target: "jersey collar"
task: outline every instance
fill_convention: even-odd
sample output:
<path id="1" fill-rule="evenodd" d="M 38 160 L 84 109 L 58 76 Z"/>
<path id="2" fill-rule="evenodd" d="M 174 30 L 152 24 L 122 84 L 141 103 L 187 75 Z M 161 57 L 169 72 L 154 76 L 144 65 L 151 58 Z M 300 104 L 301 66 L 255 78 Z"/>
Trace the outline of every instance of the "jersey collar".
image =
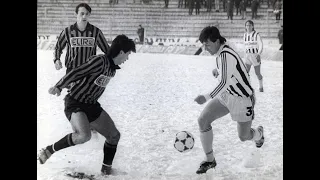
<path id="1" fill-rule="evenodd" d="M 107 56 L 108 61 L 109 59 L 111 69 L 114 70 L 121 69 L 119 66 L 114 64 L 113 58 L 109 55 L 110 56 Z"/>

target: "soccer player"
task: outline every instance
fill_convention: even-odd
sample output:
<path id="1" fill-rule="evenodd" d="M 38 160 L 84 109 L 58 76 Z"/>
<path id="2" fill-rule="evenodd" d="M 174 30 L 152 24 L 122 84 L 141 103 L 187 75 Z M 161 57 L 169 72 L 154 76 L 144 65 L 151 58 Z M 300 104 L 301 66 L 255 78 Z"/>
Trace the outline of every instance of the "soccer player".
<path id="1" fill-rule="evenodd" d="M 195 100 L 199 105 L 209 101 L 198 119 L 198 123 L 200 132 L 200 138 L 204 153 L 206 156 L 206 160 L 200 163 L 200 168 L 195 172 L 198 174 L 204 173 L 211 168 L 214 168 L 217 164 L 213 152 L 212 144 L 213 140 L 213 135 L 211 123 L 217 119 L 222 117 L 230 113 L 232 120 L 237 122 L 238 135 L 241 141 L 251 140 L 255 142 L 256 147 L 260 148 L 264 142 L 263 127 L 259 126 L 257 129 L 251 128 L 252 122 L 254 118 L 254 110 L 255 100 L 254 91 L 250 83 L 249 75 L 243 62 L 238 54 L 231 48 L 225 44 L 226 40 L 225 38 L 221 36 L 219 30 L 213 26 L 208 26 L 202 30 L 199 38 L 200 42 L 204 45 L 206 50 L 212 55 L 216 54 L 217 58 L 214 60 L 216 63 L 216 67 L 212 72 L 214 77 L 218 78 L 219 83 L 211 93 L 197 96 Z"/>
<path id="2" fill-rule="evenodd" d="M 115 76 L 117 70 L 120 69 L 119 65 L 125 62 L 131 52 L 136 52 L 135 45 L 133 40 L 124 35 L 118 35 L 113 41 L 107 54 L 95 55 L 90 57 L 88 61 L 79 66 L 72 69 L 54 86 L 49 89 L 50 94 L 59 96 L 63 88 L 65 88 L 72 82 L 79 81 L 70 90 L 64 99 L 65 103 L 65 107 L 64 111 L 67 118 L 69 120 L 74 131 L 73 133 L 68 134 L 58 141 L 49 145 L 45 148 L 39 151 L 38 158 L 41 164 L 45 163 L 54 153 L 68 147 L 84 143 L 90 140 L 91 136 L 90 128 L 92 128 L 106 138 L 103 149 L 104 155 L 101 171 L 103 175 L 108 175 L 112 173 L 112 164 L 120 137 L 120 133 L 116 127 L 113 120 L 104 109 L 103 109 L 98 101 L 99 97 L 101 96 L 110 80 Z"/>
<path id="3" fill-rule="evenodd" d="M 255 74 L 256 74 L 259 81 L 259 91 L 262 92 L 264 91 L 263 86 L 263 77 L 260 70 L 261 68 L 261 54 L 263 50 L 263 43 L 259 33 L 254 30 L 254 25 L 253 21 L 249 20 L 245 23 L 246 34 L 245 32 L 243 39 L 245 48 L 245 62 L 248 72 L 250 72 L 251 65 L 253 65 L 255 70 Z"/>
<path id="4" fill-rule="evenodd" d="M 62 64 L 60 60 L 63 48 L 67 47 L 67 50 L 64 63 L 66 68 L 66 73 L 86 62 L 90 56 L 95 55 L 97 50 L 97 45 L 106 55 L 109 46 L 101 30 L 88 22 L 91 12 L 91 7 L 85 3 L 81 3 L 76 7 L 75 11 L 77 19 L 76 23 L 70 26 L 65 28 L 61 33 L 56 44 L 54 52 L 54 60 L 55 68 L 58 70 L 62 68 Z"/>

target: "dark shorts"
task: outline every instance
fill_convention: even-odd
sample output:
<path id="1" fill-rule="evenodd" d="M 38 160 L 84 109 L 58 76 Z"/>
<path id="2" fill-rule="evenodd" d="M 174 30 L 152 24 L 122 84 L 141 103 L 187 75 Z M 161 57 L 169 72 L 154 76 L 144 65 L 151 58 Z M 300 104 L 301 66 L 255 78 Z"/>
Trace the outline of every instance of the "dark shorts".
<path id="1" fill-rule="evenodd" d="M 69 121 L 71 120 L 71 117 L 72 113 L 80 112 L 84 112 L 88 118 L 89 122 L 92 122 L 96 120 L 100 115 L 103 110 L 101 107 L 100 103 L 92 104 L 83 103 L 76 100 L 69 95 L 66 95 L 65 99 L 64 97 L 65 103 L 65 108 L 64 110 L 65 114 Z"/>

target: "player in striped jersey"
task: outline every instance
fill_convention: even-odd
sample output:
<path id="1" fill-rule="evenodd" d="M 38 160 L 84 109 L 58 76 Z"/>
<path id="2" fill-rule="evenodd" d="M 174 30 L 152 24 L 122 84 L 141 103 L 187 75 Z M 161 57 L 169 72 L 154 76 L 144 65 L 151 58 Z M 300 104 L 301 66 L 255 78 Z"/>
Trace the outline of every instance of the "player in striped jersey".
<path id="1" fill-rule="evenodd" d="M 199 105 L 209 101 L 198 119 L 198 123 L 200 132 L 200 138 L 206 158 L 200 165 L 200 167 L 196 172 L 197 174 L 206 173 L 207 170 L 216 166 L 216 162 L 213 153 L 212 143 L 213 141 L 213 135 L 211 123 L 217 119 L 222 117 L 230 113 L 232 120 L 237 122 L 238 135 L 241 141 L 251 140 L 255 142 L 257 147 L 261 147 L 264 142 L 263 127 L 259 126 L 257 129 L 251 128 L 252 122 L 254 118 L 254 108 L 255 102 L 254 91 L 250 83 L 249 75 L 243 62 L 238 54 L 231 48 L 225 44 L 226 40 L 225 38 L 221 36 L 219 30 L 213 26 L 208 26 L 201 31 L 199 38 L 200 42 L 204 45 L 206 50 L 212 55 L 216 54 L 217 56 L 215 60 L 216 67 L 213 71 L 214 77 L 218 78 L 219 83 L 211 93 L 204 95 L 200 95 L 194 99 Z"/>
<path id="2" fill-rule="evenodd" d="M 246 32 L 243 37 L 244 44 L 245 48 L 245 62 L 248 72 L 250 72 L 251 66 L 252 65 L 254 66 L 255 72 L 259 81 L 259 91 L 261 92 L 265 91 L 263 89 L 263 77 L 261 74 L 261 54 L 263 50 L 263 43 L 260 34 L 254 30 L 254 25 L 253 21 L 249 20 L 245 23 Z"/>
<path id="3" fill-rule="evenodd" d="M 62 149 L 72 146 L 84 143 L 90 140 L 91 136 L 90 128 L 92 128 L 106 138 L 103 149 L 104 157 L 101 171 L 103 175 L 108 175 L 112 173 L 112 164 L 120 137 L 120 133 L 116 127 L 114 122 L 105 110 L 103 110 L 98 101 L 99 97 L 101 96 L 110 80 L 115 76 L 117 69 L 120 69 L 119 65 L 128 59 L 129 54 L 136 51 L 133 40 L 124 35 L 119 35 L 114 39 L 110 48 L 107 54 L 91 56 L 87 62 L 71 70 L 53 87 L 49 89 L 49 93 L 55 95 L 60 95 L 62 89 L 67 87 L 72 82 L 79 81 L 70 90 L 64 99 L 65 103 L 65 107 L 64 111 L 66 116 L 70 122 L 74 132 L 66 135 L 65 137 L 41 150 L 38 155 L 38 159 L 43 165 L 52 154 Z"/>
<path id="4" fill-rule="evenodd" d="M 66 68 L 66 74 L 72 69 L 79 66 L 87 61 L 90 56 L 95 55 L 97 50 L 97 46 L 106 54 L 109 46 L 101 30 L 88 22 L 91 12 L 91 7 L 85 3 L 81 3 L 76 7 L 75 11 L 77 18 L 77 22 L 66 28 L 61 32 L 55 47 L 54 54 L 54 60 L 55 68 L 58 70 L 62 68 L 62 64 L 60 60 L 63 48 L 67 47 L 67 50 L 64 63 Z"/>
<path id="5" fill-rule="evenodd" d="M 77 22 L 70 26 L 65 28 L 61 33 L 56 44 L 54 52 L 54 60 L 55 68 L 58 70 L 62 68 L 62 64 L 60 60 L 63 48 L 67 47 L 67 52 L 65 57 L 65 61 L 66 73 L 84 63 L 88 60 L 90 56 L 95 55 L 97 50 L 97 46 L 106 54 L 109 46 L 101 30 L 95 26 L 89 23 L 89 18 L 91 14 L 91 7 L 85 3 L 81 3 L 76 6 L 75 11 L 77 18 Z M 67 88 L 71 88 L 76 82 L 72 82 Z M 92 133 L 96 133 L 93 129 Z"/>

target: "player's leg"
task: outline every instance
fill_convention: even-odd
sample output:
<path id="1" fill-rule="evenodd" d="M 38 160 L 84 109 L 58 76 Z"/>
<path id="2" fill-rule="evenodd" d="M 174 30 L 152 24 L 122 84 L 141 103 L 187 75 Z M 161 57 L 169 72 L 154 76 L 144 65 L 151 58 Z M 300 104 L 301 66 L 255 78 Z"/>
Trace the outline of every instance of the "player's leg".
<path id="1" fill-rule="evenodd" d="M 247 121 L 249 122 L 237 122 L 237 125 L 238 135 L 241 141 L 244 141 L 251 140 L 255 142 L 257 147 L 260 148 L 262 145 L 264 141 L 263 132 L 263 128 L 264 127 L 260 126 L 257 128 L 253 128 L 251 127 L 252 123 L 252 121 Z"/>
<path id="2" fill-rule="evenodd" d="M 237 126 L 238 136 L 242 142 L 243 141 L 251 140 L 257 143 L 259 140 L 262 143 L 260 147 L 262 146 L 264 138 L 263 135 L 263 129 L 260 125 L 257 129 L 251 128 L 252 122 L 254 118 L 254 110 L 255 100 L 254 96 L 253 96 L 246 98 L 242 98 L 238 97 L 230 96 L 228 107 L 230 110 L 230 114 L 232 118 L 232 120 L 237 121 Z"/>
<path id="3" fill-rule="evenodd" d="M 41 150 L 38 156 L 38 160 L 39 160 L 41 164 L 44 164 L 48 158 L 50 158 L 52 154 L 62 149 L 68 148 L 68 147 L 87 142 L 91 137 L 90 127 L 89 122 L 85 113 L 78 111 L 80 112 L 72 113 L 71 116 L 70 122 L 74 131 L 74 132 L 68 134 L 58 141 L 48 146 L 44 149 Z"/>
<path id="4" fill-rule="evenodd" d="M 244 61 L 244 63 L 246 67 L 248 74 L 250 71 L 252 63 L 250 57 L 250 55 L 249 54 L 245 54 Z"/>
<path id="5" fill-rule="evenodd" d="M 254 66 L 255 72 L 255 73 L 257 76 L 259 83 L 259 91 L 261 92 L 265 91 L 263 89 L 263 76 L 261 74 L 261 63 L 257 64 L 259 65 Z"/>
<path id="6" fill-rule="evenodd" d="M 215 167 L 216 165 L 215 159 L 213 155 L 213 150 L 212 145 L 213 139 L 213 135 L 211 123 L 215 120 L 228 114 L 229 110 L 220 102 L 218 98 L 215 98 L 209 102 L 204 109 L 198 119 L 198 123 L 200 132 L 200 138 L 204 153 L 205 153 L 206 157 L 205 161 L 200 164 L 200 168 L 195 172 L 198 174 L 204 173 L 209 169 Z"/>
<path id="7" fill-rule="evenodd" d="M 114 122 L 111 118 L 107 113 L 106 111 L 102 110 L 102 111 L 99 117 L 89 125 L 93 128 L 103 136 L 106 138 L 103 149 L 104 152 L 104 156 L 103 163 L 101 171 L 104 175 L 108 175 L 112 173 L 111 170 L 112 164 L 117 148 L 118 143 L 120 139 L 120 133 L 116 127 Z"/>
<path id="8" fill-rule="evenodd" d="M 50 158 L 53 153 L 62 149 L 67 148 L 74 145 L 83 143 L 89 140 L 91 137 L 90 127 L 88 119 L 83 109 L 83 104 L 75 100 L 69 96 L 67 95 L 64 100 L 65 100 L 65 107 L 64 111 L 66 116 L 70 122 L 74 132 L 67 135 L 58 141 L 53 144 L 48 146 L 40 151 L 38 155 L 38 159 L 42 165 L 43 164 L 44 164 L 48 158 Z"/>

